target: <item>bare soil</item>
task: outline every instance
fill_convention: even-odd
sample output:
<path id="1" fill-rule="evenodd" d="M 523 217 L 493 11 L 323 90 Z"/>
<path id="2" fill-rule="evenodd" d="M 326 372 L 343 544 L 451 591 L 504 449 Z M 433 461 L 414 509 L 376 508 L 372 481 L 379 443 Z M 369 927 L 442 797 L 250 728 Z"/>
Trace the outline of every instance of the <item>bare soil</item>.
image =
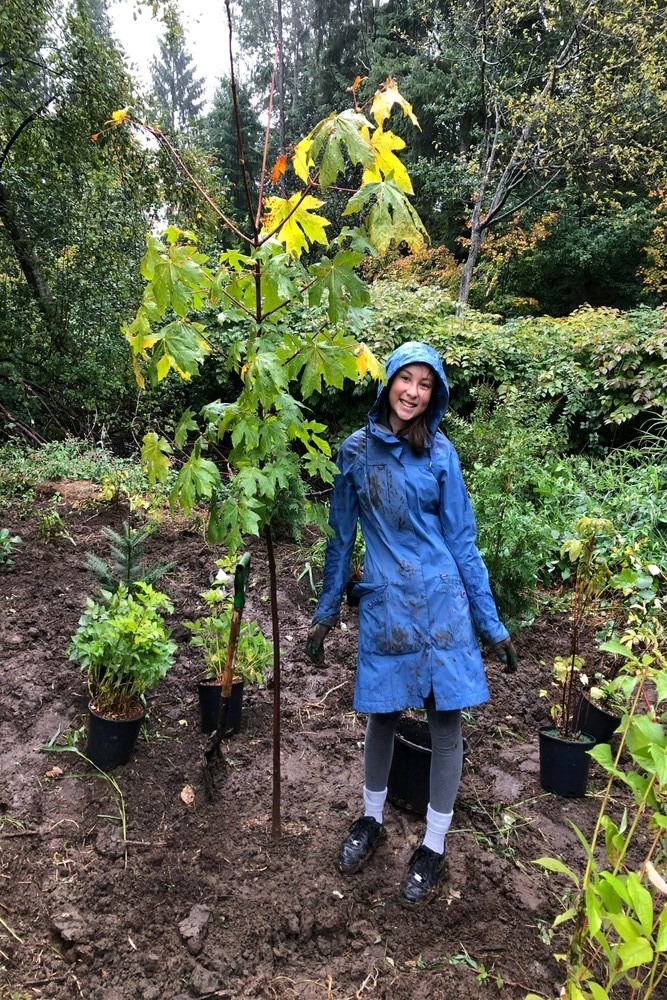
<path id="1" fill-rule="evenodd" d="M 207 798 L 200 768 L 206 741 L 200 730 L 194 680 L 200 669 L 181 623 L 201 611 L 200 597 L 220 553 L 207 547 L 197 526 L 166 519 L 151 543 L 150 558 L 176 559 L 177 567 L 160 583 L 175 602 L 170 626 L 180 647 L 176 664 L 149 701 L 149 718 L 130 764 L 111 772 L 116 788 L 74 753 L 44 752 L 57 731 L 71 734 L 86 723 L 87 693 L 78 665 L 67 660 L 66 647 L 94 583 L 82 565 L 87 549 L 106 556 L 102 526 L 119 527 L 129 514 L 121 505 L 101 505 L 86 491 L 58 485 L 59 511 L 71 538 L 39 539 L 39 508 L 52 509 L 48 489 L 29 517 L 3 516 L 3 525 L 24 538 L 13 567 L 0 572 L 0 998 L 187 1000 L 194 997 L 413 1000 L 473 1000 L 494 995 L 519 999 L 529 991 L 557 997 L 564 970 L 552 957 L 559 940 L 548 938 L 566 884 L 533 865 L 534 858 L 554 854 L 579 867 L 582 853 L 569 823 L 590 831 L 604 777 L 593 766 L 587 798 L 569 801 L 541 791 L 536 730 L 546 719 L 546 703 L 538 692 L 549 685 L 551 658 L 568 649 L 567 617 L 544 616 L 515 639 L 522 660 L 518 675 L 504 675 L 493 660 L 487 663 L 492 699 L 466 716 L 468 755 L 448 847 L 447 879 L 438 901 L 412 912 L 400 907 L 397 890 L 423 829 L 422 817 L 390 805 L 385 813 L 388 837 L 367 869 L 347 879 L 335 867 L 339 842 L 360 809 L 364 720 L 352 710 L 357 613 L 346 608 L 343 627 L 329 637 L 325 667 L 313 668 L 302 648 L 313 605 L 308 583 L 296 579 L 304 557 L 295 544 L 277 544 L 282 659 L 281 834 L 272 832 L 272 685 L 245 691 L 243 731 L 226 742 L 213 798 Z M 270 634 L 267 562 L 263 543 L 255 542 L 246 612 Z M 128 819 L 125 842 L 118 814 L 122 806 Z M 187 785 L 195 800 L 183 801 Z"/>

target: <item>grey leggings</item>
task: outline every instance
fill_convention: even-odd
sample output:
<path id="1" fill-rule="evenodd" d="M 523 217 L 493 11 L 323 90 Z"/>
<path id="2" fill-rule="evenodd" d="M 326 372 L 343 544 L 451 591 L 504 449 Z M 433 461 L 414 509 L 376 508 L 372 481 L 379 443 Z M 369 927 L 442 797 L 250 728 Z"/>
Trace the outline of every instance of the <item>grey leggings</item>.
<path id="1" fill-rule="evenodd" d="M 463 753 L 460 710 L 439 711 L 432 707 L 426 707 L 432 746 L 430 778 L 430 806 L 437 812 L 452 813 L 461 776 Z M 393 751 L 394 732 L 402 712 L 370 713 L 367 724 L 364 750 L 365 786 L 371 791 L 383 791 L 387 786 Z"/>

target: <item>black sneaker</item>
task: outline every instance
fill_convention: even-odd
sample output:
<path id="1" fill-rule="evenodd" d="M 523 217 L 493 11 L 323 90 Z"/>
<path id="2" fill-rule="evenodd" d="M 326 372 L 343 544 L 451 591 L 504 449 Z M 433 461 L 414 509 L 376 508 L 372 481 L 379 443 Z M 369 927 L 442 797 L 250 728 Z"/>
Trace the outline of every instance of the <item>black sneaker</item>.
<path id="1" fill-rule="evenodd" d="M 435 898 L 445 869 L 445 854 L 440 854 L 423 845 L 415 850 L 410 860 L 408 873 L 401 887 L 401 903 L 412 906 Z"/>
<path id="2" fill-rule="evenodd" d="M 340 871 L 347 874 L 360 870 L 370 858 L 383 837 L 385 828 L 372 817 L 364 816 L 354 822 L 351 826 L 348 834 L 341 844 L 338 862 Z"/>

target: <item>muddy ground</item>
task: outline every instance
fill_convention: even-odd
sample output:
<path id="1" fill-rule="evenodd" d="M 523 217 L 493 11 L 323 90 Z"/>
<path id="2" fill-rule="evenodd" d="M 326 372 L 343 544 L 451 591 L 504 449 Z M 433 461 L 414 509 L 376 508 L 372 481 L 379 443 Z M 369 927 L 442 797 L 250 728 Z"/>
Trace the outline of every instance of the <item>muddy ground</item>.
<path id="1" fill-rule="evenodd" d="M 530 991 L 557 998 L 564 971 L 551 955 L 560 945 L 550 928 L 566 885 L 535 866 L 532 859 L 551 853 L 578 867 L 582 856 L 569 822 L 591 829 L 603 776 L 593 768 L 587 798 L 571 801 L 542 792 L 538 775 L 537 728 L 546 718 L 546 702 L 538 693 L 549 685 L 551 658 L 568 648 L 567 616 L 545 615 L 515 639 L 522 660 L 518 675 L 505 676 L 491 659 L 487 664 L 493 700 L 466 716 L 468 754 L 449 844 L 445 887 L 439 900 L 414 912 L 401 908 L 396 894 L 410 855 L 422 834 L 422 817 L 390 805 L 385 813 L 388 837 L 369 867 L 354 877 L 342 877 L 335 864 L 339 841 L 360 809 L 364 718 L 352 712 L 357 613 L 345 609 L 344 626 L 329 637 L 325 667 L 314 668 L 302 651 L 313 602 L 307 580 L 296 581 L 305 557 L 295 544 L 277 544 L 283 661 L 281 837 L 272 836 L 272 688 L 246 690 L 243 731 L 225 744 L 225 761 L 212 801 L 205 794 L 200 765 L 206 740 L 200 731 L 194 679 L 200 669 L 180 622 L 200 611 L 199 592 L 206 587 L 218 554 L 205 545 L 197 526 L 165 520 L 150 546 L 150 557 L 176 559 L 177 567 L 161 582 L 176 606 L 170 623 L 179 646 L 177 662 L 149 702 L 150 716 L 131 763 L 113 772 L 116 790 L 74 754 L 43 752 L 58 730 L 71 734 L 86 723 L 87 692 L 77 665 L 66 658 L 67 644 L 94 583 L 82 565 L 85 551 L 108 552 L 102 526 L 120 527 L 128 512 L 121 506 L 98 504 L 82 491 L 57 504 L 70 538 L 39 539 L 39 507 L 24 518 L 3 513 L 2 524 L 24 538 L 13 567 L 0 573 L 0 997 L 105 1000 L 184 1000 L 195 997 L 414 1000 L 471 1000 L 492 996 L 520 998 Z M 246 614 L 269 631 L 267 564 L 262 544 L 255 542 Z M 127 841 L 122 840 L 119 806 L 127 813 Z M 187 785 L 195 792 L 189 805 L 181 795 Z"/>

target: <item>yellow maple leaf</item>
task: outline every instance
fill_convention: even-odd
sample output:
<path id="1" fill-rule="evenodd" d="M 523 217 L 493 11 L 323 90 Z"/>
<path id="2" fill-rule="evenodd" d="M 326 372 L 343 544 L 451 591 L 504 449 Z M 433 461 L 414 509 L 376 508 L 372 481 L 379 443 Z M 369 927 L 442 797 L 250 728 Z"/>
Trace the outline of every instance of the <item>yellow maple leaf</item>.
<path id="1" fill-rule="evenodd" d="M 310 137 L 306 136 L 298 142 L 294 149 L 293 162 L 293 166 L 296 174 L 304 183 L 308 183 L 309 171 L 310 167 L 315 165 L 310 155 L 310 151 L 312 146 L 313 141 Z"/>
<path id="2" fill-rule="evenodd" d="M 369 129 L 363 127 L 360 132 L 371 144 L 377 153 L 374 167 L 364 169 L 362 176 L 362 186 L 369 183 L 381 181 L 383 177 L 386 179 L 393 175 L 393 179 L 397 186 L 408 194 L 413 194 L 413 188 L 407 170 L 401 161 L 395 156 L 393 151 L 405 148 L 404 140 L 390 131 L 384 131 L 379 126 L 371 135 Z"/>
<path id="3" fill-rule="evenodd" d="M 374 380 L 385 380 L 385 375 L 384 368 L 382 364 L 365 344 L 361 344 L 355 353 L 357 370 L 362 379 L 368 373 Z"/>
<path id="4" fill-rule="evenodd" d="M 375 93 L 371 107 L 371 113 L 381 129 L 386 120 L 390 115 L 394 104 L 398 104 L 406 117 L 410 118 L 411 122 L 418 128 L 420 128 L 418 121 L 412 110 L 412 105 L 399 93 L 396 81 L 389 76 Z"/>
<path id="5" fill-rule="evenodd" d="M 119 125 L 130 119 L 130 106 L 126 106 L 125 108 L 112 111 L 110 119 L 105 122 L 105 125 Z"/>
<path id="6" fill-rule="evenodd" d="M 140 389 L 145 389 L 145 380 L 142 372 L 140 367 L 138 358 L 133 354 L 131 356 L 131 362 L 132 364 L 136 382 Z"/>
<path id="7" fill-rule="evenodd" d="M 328 219 L 314 213 L 314 210 L 322 206 L 324 202 L 311 196 L 297 192 L 287 199 L 271 197 L 265 199 L 266 213 L 263 220 L 261 236 L 272 234 L 281 242 L 292 257 L 298 258 L 312 243 L 329 244 L 324 228 L 330 224 Z"/>

